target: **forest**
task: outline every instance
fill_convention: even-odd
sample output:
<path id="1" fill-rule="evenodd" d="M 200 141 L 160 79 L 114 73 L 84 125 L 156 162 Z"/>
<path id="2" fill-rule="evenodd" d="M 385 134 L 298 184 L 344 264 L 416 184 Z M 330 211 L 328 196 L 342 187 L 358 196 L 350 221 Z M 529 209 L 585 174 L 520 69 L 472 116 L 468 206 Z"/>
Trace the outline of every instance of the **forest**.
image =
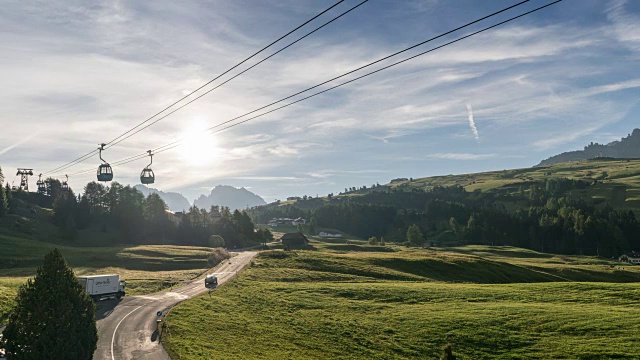
<path id="1" fill-rule="evenodd" d="M 304 209 L 304 201 L 280 206 L 269 205 L 252 209 L 250 214 L 256 222 L 263 223 L 272 218 L 283 217 L 311 219 L 307 230 L 314 234 L 319 228 L 336 229 L 365 239 L 371 237 L 383 238 L 387 241 L 405 242 L 407 231 L 412 224 L 418 225 L 426 243 L 436 245 L 444 243 L 502 245 L 516 246 L 544 252 L 567 254 L 584 254 L 606 256 L 617 256 L 627 251 L 640 249 L 640 226 L 634 213 L 629 210 L 617 210 L 606 204 L 596 204 L 573 195 L 572 191 L 585 189 L 592 185 L 586 181 L 559 178 L 547 179 L 541 183 L 532 183 L 509 193 L 483 192 L 479 191 L 469 192 L 459 186 L 444 187 L 437 186 L 427 190 L 413 189 L 409 190 L 389 189 L 368 192 L 359 196 L 330 197 L 319 206 L 309 209 Z"/>
<path id="2" fill-rule="evenodd" d="M 28 192 L 10 187 L 8 183 L 0 191 L 0 217 L 8 215 L 15 209 L 18 199 L 47 208 L 53 209 L 50 221 L 59 229 L 61 238 L 68 243 L 77 243 L 79 239 L 79 231 L 110 232 L 117 232 L 117 243 L 138 244 L 172 244 L 239 248 L 271 241 L 274 236 L 267 230 L 255 230 L 253 222 L 246 212 L 236 210 L 232 212 L 227 207 L 211 206 L 209 210 L 191 206 L 186 213 L 174 213 L 167 211 L 167 206 L 158 194 L 150 194 L 146 197 L 137 189 L 114 182 L 107 186 L 97 182 L 88 183 L 81 194 L 76 195 L 73 190 L 65 186 L 57 179 L 49 178 L 44 181 L 46 188 L 40 188 L 38 192 Z"/>

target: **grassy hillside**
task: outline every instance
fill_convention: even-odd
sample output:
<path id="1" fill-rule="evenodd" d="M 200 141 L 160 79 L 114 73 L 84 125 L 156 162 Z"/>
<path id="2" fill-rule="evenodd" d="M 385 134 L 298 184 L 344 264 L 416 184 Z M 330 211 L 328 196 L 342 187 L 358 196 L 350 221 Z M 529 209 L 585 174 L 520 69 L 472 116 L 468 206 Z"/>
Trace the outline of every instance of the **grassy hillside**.
<path id="1" fill-rule="evenodd" d="M 432 250 L 393 248 L 380 249 L 362 244 L 316 244 L 313 251 L 278 252 L 264 253 L 236 279 L 213 292 L 183 303 L 174 309 L 168 323 L 168 331 L 163 340 L 173 359 L 237 357 L 251 359 L 372 358 L 436 358 L 442 345 L 452 342 L 456 354 L 463 359 L 494 358 L 514 359 L 521 358 L 638 358 L 640 351 L 635 344 L 640 325 L 635 319 L 640 315 L 640 267 L 629 267 L 590 257 L 561 257 L 513 248 L 479 246 Z"/>
<path id="2" fill-rule="evenodd" d="M 152 293 L 180 282 L 197 277 L 210 267 L 206 259 L 211 252 L 211 248 L 183 246 L 160 245 L 101 247 L 78 247 L 58 245 L 32 240 L 0 235 L 0 323 L 3 322 L 13 302 L 18 287 L 25 282 L 28 277 L 33 276 L 46 252 L 57 246 L 77 275 L 86 275 L 112 273 L 118 273 L 127 283 L 127 293 L 131 295 Z"/>
<path id="3" fill-rule="evenodd" d="M 545 167 L 538 167 L 469 174 L 428 177 L 392 183 L 386 186 L 409 189 L 414 188 L 428 189 L 434 186 L 447 186 L 460 185 L 468 191 L 480 190 L 485 191 L 516 191 L 520 186 L 543 181 L 547 178 L 566 178 L 579 180 L 598 181 L 596 185 L 580 192 L 583 196 L 608 201 L 613 207 L 640 210 L 640 159 L 596 159 L 557 164 Z"/>

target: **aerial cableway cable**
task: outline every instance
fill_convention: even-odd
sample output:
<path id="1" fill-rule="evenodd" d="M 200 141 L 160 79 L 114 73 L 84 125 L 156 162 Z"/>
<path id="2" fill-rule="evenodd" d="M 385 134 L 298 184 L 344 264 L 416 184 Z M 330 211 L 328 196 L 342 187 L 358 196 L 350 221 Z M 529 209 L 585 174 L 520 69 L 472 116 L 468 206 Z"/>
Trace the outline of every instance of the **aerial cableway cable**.
<path id="1" fill-rule="evenodd" d="M 280 37 L 243 60 L 206 83 L 191 92 L 160 111 L 119 136 L 105 144 L 109 147 L 113 143 L 119 139 L 176 105 L 200 90 L 231 71 L 280 41 L 306 25 L 334 8 L 346 0 L 340 0 L 331 6 Z M 46 172 L 45 174 L 54 173 L 52 172 L 60 171 L 75 165 L 95 155 L 98 151 L 94 150 L 82 156 L 63 165 Z"/>
<path id="2" fill-rule="evenodd" d="M 369 76 L 411 60 L 465 39 L 525 16 L 543 9 L 562 1 L 564 0 L 557 0 L 552 2 L 482 29 L 417 54 L 355 78 L 326 89 L 305 97 L 238 122 L 227 126 L 212 133 L 217 133 L 257 118 L 279 110 L 324 93 L 343 86 Z M 180 145 L 183 139 L 164 145 L 152 150 L 157 154 L 172 149 Z M 219 124 L 204 130 L 204 132 L 208 132 L 222 125 L 226 124 L 239 118 L 258 111 L 264 108 L 292 97 L 293 95 L 258 109 L 234 119 Z M 146 157 L 147 153 L 141 153 L 121 160 L 113 164 L 122 165 Z M 482 18 L 482 20 L 504 11 L 529 1 L 527 0 L 495 13 Z M 93 169 L 89 169 L 71 175 L 78 175 L 93 171 Z M 477 20 L 464 26 L 457 28 L 460 29 L 481 20 Z M 321 85 L 317 85 L 304 91 L 297 93 L 298 94 L 320 86 Z M 350 72 L 331 80 L 333 80 L 358 70 L 352 70 Z M 425 42 L 427 42 L 445 35 L 443 34 Z M 450 33 L 456 30 L 452 30 L 444 34 Z M 358 69 L 368 67 L 366 65 Z M 404 50 L 395 54 L 407 51 Z M 415 49 L 415 46 L 410 47 Z"/>
<path id="3" fill-rule="evenodd" d="M 293 94 L 258 108 L 236 117 L 225 121 L 203 131 L 208 131 L 226 124 L 230 123 L 284 101 L 324 85 L 381 62 L 440 38 L 462 29 L 511 9 L 529 2 L 531 0 L 524 0 L 520 2 L 485 16 L 461 26 L 426 40 L 404 49 L 396 52 L 347 72 L 341 75 L 332 78 Z M 182 139 L 153 150 L 157 151 L 160 149 L 177 143 L 182 141 Z M 490 29 L 492 27 L 481 30 L 483 31 Z M 503 24 L 501 23 L 494 26 L 494 27 Z M 435 50 L 434 48 L 428 52 Z M 533 10 L 536 11 L 542 8 Z M 506 22 L 513 20 L 513 18 Z M 246 122 L 245 120 L 240 123 Z M 526 13 L 520 16 L 528 14 Z M 547 5 L 552 5 L 553 3 Z M 205 94 L 199 96 L 207 95 Z M 422 55 L 427 52 L 421 54 Z"/>
<path id="4" fill-rule="evenodd" d="M 271 58 L 281 52 L 326 26 L 359 7 L 360 6 L 369 1 L 370 0 L 363 0 L 363 1 L 337 16 L 314 29 L 303 36 L 265 58 L 239 73 L 212 88 L 201 94 L 189 101 L 150 123 L 125 137 L 117 141 L 112 143 L 109 147 L 117 144 L 162 120 L 167 117 L 187 106 L 236 78 Z"/>

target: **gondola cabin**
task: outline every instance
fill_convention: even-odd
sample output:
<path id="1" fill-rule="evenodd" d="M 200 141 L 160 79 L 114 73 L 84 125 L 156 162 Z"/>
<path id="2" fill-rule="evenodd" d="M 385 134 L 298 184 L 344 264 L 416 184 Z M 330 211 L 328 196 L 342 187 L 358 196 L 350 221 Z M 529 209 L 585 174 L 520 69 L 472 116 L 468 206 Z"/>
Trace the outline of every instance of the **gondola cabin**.
<path id="1" fill-rule="evenodd" d="M 112 169 L 110 165 L 106 163 L 99 165 L 97 172 L 97 177 L 98 181 L 104 181 L 102 182 L 112 181 L 113 177 L 113 173 Z"/>
<path id="2" fill-rule="evenodd" d="M 155 176 L 152 169 L 150 168 L 144 168 L 141 173 L 140 176 L 140 182 L 143 184 L 153 184 L 155 180 Z"/>

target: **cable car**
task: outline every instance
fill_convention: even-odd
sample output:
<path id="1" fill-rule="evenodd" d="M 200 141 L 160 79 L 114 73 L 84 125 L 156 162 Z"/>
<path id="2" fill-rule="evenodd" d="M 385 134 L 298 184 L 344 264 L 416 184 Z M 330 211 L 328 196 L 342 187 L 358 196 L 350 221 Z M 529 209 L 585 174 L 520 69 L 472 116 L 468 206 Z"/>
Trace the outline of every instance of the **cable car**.
<path id="1" fill-rule="evenodd" d="M 38 193 L 42 194 L 46 194 L 47 190 L 47 187 L 45 181 L 42 180 L 42 174 L 39 174 L 39 180 L 36 182 L 37 188 Z"/>
<path id="2" fill-rule="evenodd" d="M 152 169 L 150 167 L 152 164 L 152 159 L 153 155 L 150 150 L 147 151 L 151 159 L 151 163 L 145 167 L 142 171 L 140 175 L 140 182 L 143 184 L 153 184 L 155 180 L 155 176 Z"/>
<path id="3" fill-rule="evenodd" d="M 98 148 L 99 150 L 99 156 L 101 161 L 104 163 L 100 165 L 97 170 L 97 177 L 98 181 L 102 181 L 104 182 L 111 181 L 113 178 L 113 172 L 111 166 L 101 157 L 101 153 L 104 148 L 105 144 L 104 143 Z"/>
<path id="4" fill-rule="evenodd" d="M 67 191 L 69 190 L 68 179 L 68 175 L 65 175 L 66 179 L 66 180 L 62 182 L 61 187 L 62 185 L 62 189 L 63 191 Z"/>

